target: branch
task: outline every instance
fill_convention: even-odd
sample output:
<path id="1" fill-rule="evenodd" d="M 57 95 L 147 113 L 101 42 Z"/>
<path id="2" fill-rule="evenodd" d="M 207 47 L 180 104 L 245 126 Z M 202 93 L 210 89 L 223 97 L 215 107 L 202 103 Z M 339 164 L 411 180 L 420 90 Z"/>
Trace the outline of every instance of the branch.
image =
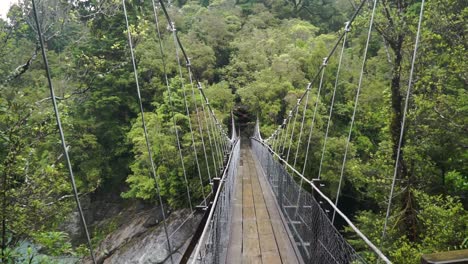
<path id="1" fill-rule="evenodd" d="M 468 131 L 468 128 L 463 126 L 464 125 L 461 125 L 446 117 L 434 106 L 433 108 L 434 110 L 439 116 L 441 118 L 448 121 L 450 123 L 456 127 L 461 129 L 465 131 Z"/>
<path id="2" fill-rule="evenodd" d="M 36 47 L 32 56 L 28 59 L 26 63 L 17 67 L 14 71 L 4 82 L 5 83 L 12 81 L 12 80 L 17 78 L 23 74 L 29 69 L 32 64 L 33 60 L 37 57 L 37 54 L 39 50 L 39 47 L 36 43 Z"/>
<path id="3" fill-rule="evenodd" d="M 89 87 L 85 89 L 80 91 L 76 91 L 72 92 L 69 96 L 65 97 L 60 97 L 56 96 L 54 97 L 58 100 L 67 100 L 74 96 L 75 95 L 83 94 L 90 90 L 91 88 Z M 43 102 L 51 99 L 53 97 L 47 97 L 35 102 L 36 105 L 38 105 Z"/>
<path id="4" fill-rule="evenodd" d="M 389 22 L 389 25 L 392 27 L 394 27 L 394 23 L 390 13 L 387 5 L 387 1 L 385 0 L 383 0 L 382 3 L 384 7 L 385 15 Z"/>
<path id="5" fill-rule="evenodd" d="M 48 203 L 44 205 L 46 206 L 50 206 L 55 204 L 56 203 L 68 198 L 74 197 L 74 194 L 67 194 L 69 195 L 65 195 L 58 198 L 55 201 L 51 202 Z M 79 197 L 83 195 L 85 195 L 88 193 L 83 194 L 79 193 L 78 194 Z"/>

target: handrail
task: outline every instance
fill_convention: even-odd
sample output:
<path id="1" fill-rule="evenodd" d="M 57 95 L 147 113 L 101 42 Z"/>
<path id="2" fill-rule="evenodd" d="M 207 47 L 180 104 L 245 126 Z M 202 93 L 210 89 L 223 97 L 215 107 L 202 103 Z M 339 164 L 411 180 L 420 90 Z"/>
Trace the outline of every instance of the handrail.
<path id="1" fill-rule="evenodd" d="M 193 255 L 192 254 L 193 258 L 191 262 L 193 264 L 195 264 L 197 259 L 197 255 L 199 255 L 201 248 L 202 245 L 206 235 L 208 234 L 209 229 L 211 220 L 212 220 L 217 203 L 219 199 L 221 192 L 224 186 L 225 179 L 230 166 L 231 165 L 232 155 L 235 149 L 237 144 L 239 144 L 241 138 L 237 138 L 233 144 L 229 156 L 227 163 L 222 175 L 220 182 L 220 184 L 217 190 L 207 219 L 206 224 L 200 237 L 199 242 Z"/>
<path id="2" fill-rule="evenodd" d="M 300 173 L 285 160 L 278 154 L 268 145 L 263 142 L 264 141 L 252 137 L 250 138 L 258 142 L 268 149 L 272 154 L 274 156 L 275 156 L 290 169 L 304 181 L 308 183 L 334 210 L 338 213 L 353 230 L 378 256 L 381 259 L 386 263 L 391 264 L 392 262 L 366 237 L 352 222 L 344 213 L 339 210 L 337 206 L 324 194 L 320 190 L 313 182 L 305 177 Z"/>

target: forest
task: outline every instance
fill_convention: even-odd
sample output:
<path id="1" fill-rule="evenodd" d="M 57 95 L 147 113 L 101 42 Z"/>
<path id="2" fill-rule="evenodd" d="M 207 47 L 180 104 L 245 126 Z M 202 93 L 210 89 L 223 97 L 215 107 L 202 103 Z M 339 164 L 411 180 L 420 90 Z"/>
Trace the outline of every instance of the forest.
<path id="1" fill-rule="evenodd" d="M 368 50 L 361 92 L 344 171 L 345 176 L 339 206 L 369 238 L 395 263 L 420 263 L 421 254 L 468 248 L 468 40 L 468 4 L 461 0 L 437 0 L 425 2 L 411 92 L 407 102 L 406 97 L 421 5 L 421 0 L 381 0 L 377 6 L 368 49 L 366 45 L 372 1 L 366 1 L 350 29 L 343 50 L 340 78 L 335 82 L 339 51 L 328 59 L 319 97 L 317 80 L 311 83 L 310 104 L 317 102 L 317 112 L 311 106 L 304 113 L 307 117 L 306 127 L 315 122 L 304 176 L 311 179 L 320 173 L 325 182 L 324 193 L 334 200 L 336 193 L 364 52 Z M 104 197 L 115 197 L 122 203 L 141 202 L 149 206 L 158 205 L 158 193 L 170 210 L 186 208 L 204 199 L 210 188 L 206 174 L 217 172 L 216 158 L 198 160 L 193 149 L 202 147 L 199 139 L 205 139 L 207 154 L 215 151 L 210 139 L 197 131 L 207 124 L 199 121 L 206 110 L 195 113 L 194 103 L 202 104 L 202 96 L 197 92 L 188 106 L 182 86 L 189 83 L 185 62 L 173 58 L 177 51 L 170 26 L 163 14 L 159 15 L 160 33 L 156 29 L 154 2 L 146 0 L 125 0 L 130 30 L 126 27 L 122 0 L 36 0 L 38 20 L 46 46 L 50 69 L 79 196 L 91 203 Z M 247 124 L 242 136 L 252 136 L 249 128 L 258 116 L 263 138 L 268 138 L 281 124 L 314 77 L 360 2 L 352 0 L 179 0 L 166 4 L 179 37 L 189 55 L 193 79 L 199 81 L 224 130 L 229 132 L 232 112 L 236 120 Z M 63 228 L 63 223 L 77 210 L 52 105 L 31 0 L 19 0 L 0 21 L 0 181 L 1 263 L 62 263 L 57 257 L 68 256 L 79 259 L 89 254 L 84 238 L 73 238 Z M 138 99 L 135 89 L 135 79 L 127 33 L 132 37 L 145 120 L 157 177 L 152 177 Z M 392 206 L 384 240 L 382 235 L 406 102 L 408 104 Z M 117 225 L 101 230 L 89 220 L 93 246 L 97 246 Z M 345 229 L 348 239 L 356 250 L 371 262 L 375 261 L 355 235 Z M 305 143 L 293 145 L 291 151 L 301 153 L 297 168 L 303 168 Z M 334 107 L 328 128 L 329 108 L 333 96 Z M 327 132 L 326 152 L 321 154 Z"/>

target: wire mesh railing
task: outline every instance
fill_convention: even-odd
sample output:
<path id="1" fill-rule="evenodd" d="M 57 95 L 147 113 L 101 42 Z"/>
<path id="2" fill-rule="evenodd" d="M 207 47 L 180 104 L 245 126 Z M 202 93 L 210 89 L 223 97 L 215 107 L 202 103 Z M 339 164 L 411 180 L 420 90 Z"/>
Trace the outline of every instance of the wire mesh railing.
<path id="1" fill-rule="evenodd" d="M 195 251 L 192 255 L 191 263 L 225 263 L 229 239 L 232 211 L 231 209 L 233 200 L 237 169 L 240 157 L 240 140 L 238 137 L 236 140 L 232 141 L 230 155 L 225 169 L 217 187 L 217 190 L 212 204 L 210 208 L 208 219 Z"/>
<path id="2" fill-rule="evenodd" d="M 252 137 L 251 142 L 252 149 L 264 172 L 276 198 L 277 202 L 304 262 L 325 264 L 330 263 L 366 263 L 364 259 L 359 255 L 334 226 L 326 212 L 322 208 L 321 204 L 317 201 L 313 194 L 314 193 L 319 196 L 334 209 L 357 234 L 372 250 L 378 257 L 386 263 L 391 263 L 380 251 L 377 247 L 370 242 L 352 223 L 342 212 L 335 208 L 333 202 L 326 197 L 314 184 L 313 182 L 306 179 L 298 172 L 287 163 L 268 146 L 263 141 Z M 300 185 L 287 170 L 294 172 L 292 174 L 299 177 L 311 187 L 312 193 L 302 189 Z"/>

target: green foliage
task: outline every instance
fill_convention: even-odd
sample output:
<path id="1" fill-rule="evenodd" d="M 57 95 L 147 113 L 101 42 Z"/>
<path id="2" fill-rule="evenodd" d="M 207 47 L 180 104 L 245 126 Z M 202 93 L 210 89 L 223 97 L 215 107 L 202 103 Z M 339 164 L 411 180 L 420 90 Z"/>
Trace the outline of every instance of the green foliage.
<path id="1" fill-rule="evenodd" d="M 457 193 L 461 194 L 466 193 L 468 192 L 468 179 L 460 173 L 456 171 L 450 171 L 445 175 L 446 184 L 451 193 L 457 194 Z"/>
<path id="2" fill-rule="evenodd" d="M 186 177 L 194 203 L 203 199 L 201 191 L 210 192 L 208 172 L 212 178 L 218 171 L 213 160 L 215 149 L 206 133 L 210 127 L 201 108 L 202 101 L 195 83 L 194 98 L 184 61 L 181 78 L 172 33 L 165 28 L 166 20 L 160 15 L 161 39 L 157 38 L 150 1 L 128 1 L 130 29 L 134 43 L 145 118 L 156 176 L 152 171 L 142 125 L 122 10 L 118 1 L 78 1 L 72 5 L 57 0 L 42 0 L 39 6 L 44 9 L 41 25 L 44 29 L 54 84 L 77 183 L 80 194 L 115 192 L 128 199 L 141 199 L 151 203 L 157 203 L 157 185 L 165 203 L 175 208 L 188 206 Z M 169 9 L 191 61 L 193 80 L 200 81 L 220 122 L 228 128 L 231 109 L 245 108 L 251 116 L 259 115 L 264 136 L 268 136 L 277 128 L 317 73 L 317 69 L 334 44 L 346 18 L 354 12 L 348 1 L 342 0 L 332 2 L 267 0 L 262 2 L 217 0 L 213 1 L 179 1 Z M 421 253 L 467 247 L 466 208 L 468 185 L 467 119 L 468 115 L 466 33 L 467 8 L 460 0 L 440 0 L 426 3 L 419 49 L 402 156 L 407 171 L 397 181 L 388 234 L 383 250 L 397 263 L 417 263 Z M 38 51 L 29 3 L 21 3 L 10 10 L 7 21 L 0 20 L 0 93 L 0 165 L 1 201 L 5 201 L 6 215 L 0 210 L 0 220 L 7 219 L 8 259 L 26 259 L 34 255 L 34 261 L 41 261 L 34 247 L 17 246 L 25 239 L 41 244 L 48 255 L 74 254 L 64 233 L 55 231 L 74 207 L 70 186 L 48 93 L 47 83 Z M 404 103 L 392 104 L 395 99 L 404 98 L 420 5 L 419 1 L 406 1 L 401 5 L 388 0 L 386 5 L 379 5 L 362 87 L 358 109 L 344 172 L 343 198 L 364 231 L 374 242 L 379 243 L 388 193 L 393 174 L 397 127 L 401 123 L 396 112 Z M 321 174 L 327 184 L 324 190 L 332 199 L 336 194 L 366 37 L 369 10 L 365 7 L 354 24 L 346 44 Z M 312 82 L 303 137 L 292 144 L 291 153 L 298 152 L 297 167 L 303 169 L 305 142 L 316 102 L 317 106 L 306 176 L 317 177 L 338 61 L 337 53 L 328 60 L 321 93 L 317 99 L 318 79 Z M 415 237 L 403 227 L 408 214 L 415 216 Z M 371 261 L 375 257 L 356 240 L 353 245 Z M 98 243 L 111 229 L 93 233 L 93 243 Z M 79 254 L 87 254 L 84 246 L 74 249 Z M 159 43 L 164 47 L 164 55 L 159 54 Z M 196 164 L 194 148 L 198 154 L 199 168 Z M 297 136 L 300 129 L 297 125 L 293 133 Z M 166 86 L 166 74 L 169 82 L 170 94 Z M 204 138 L 206 157 L 201 142 Z M 199 108 L 197 117 L 194 100 Z M 186 106 L 191 114 L 186 116 Z"/>
<path id="3" fill-rule="evenodd" d="M 72 247 L 69 241 L 68 233 L 52 231 L 50 232 L 46 232 L 36 233 L 33 237 L 36 243 L 44 247 L 44 253 L 53 256 L 57 256 L 72 253 Z"/>
<path id="4" fill-rule="evenodd" d="M 385 251 L 392 260 L 396 263 L 418 263 L 422 254 L 443 251 L 454 250 L 466 245 L 466 240 L 468 236 L 468 214 L 458 199 L 448 196 L 436 195 L 438 196 L 431 196 L 419 191 L 415 191 L 416 199 L 418 202 L 419 235 L 417 241 L 411 241 L 405 236 L 401 236 L 398 221 L 398 213 L 390 219 L 387 235 L 383 243 Z M 383 225 L 384 214 L 376 214 L 369 211 L 365 211 L 360 213 L 357 219 L 359 226 L 370 239 L 379 245 L 381 239 L 381 229 Z M 356 247 L 364 249 L 365 247 L 360 240 L 355 240 L 353 243 Z M 368 251 L 365 255 L 370 262 L 376 257 Z"/>

